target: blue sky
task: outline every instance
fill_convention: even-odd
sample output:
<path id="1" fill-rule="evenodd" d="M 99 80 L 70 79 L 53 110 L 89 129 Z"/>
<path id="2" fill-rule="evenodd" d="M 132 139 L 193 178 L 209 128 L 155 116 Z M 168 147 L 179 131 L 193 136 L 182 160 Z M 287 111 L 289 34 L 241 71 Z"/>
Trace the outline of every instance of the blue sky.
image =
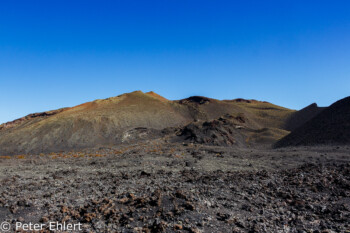
<path id="1" fill-rule="evenodd" d="M 148 91 L 152 90 L 169 99 L 179 99 L 194 95 L 202 95 L 219 99 L 245 98 L 263 100 L 294 109 L 299 109 L 313 102 L 326 106 L 339 99 L 349 95 L 350 85 L 350 1 L 300 1 L 296 0 L 272 1 L 208 1 L 204 0 L 114 1 L 83 1 L 45 0 L 21 1 L 0 1 L 0 123 L 32 113 L 74 105 L 100 98 L 105 98 L 136 90 Z"/>

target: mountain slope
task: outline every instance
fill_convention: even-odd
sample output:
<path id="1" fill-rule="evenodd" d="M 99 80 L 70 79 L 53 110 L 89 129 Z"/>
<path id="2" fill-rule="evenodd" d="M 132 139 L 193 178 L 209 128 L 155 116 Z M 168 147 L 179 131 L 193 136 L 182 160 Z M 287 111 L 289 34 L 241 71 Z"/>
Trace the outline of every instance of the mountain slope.
<path id="1" fill-rule="evenodd" d="M 125 131 L 132 128 L 143 127 L 158 129 L 173 126 L 181 125 L 191 120 L 190 116 L 186 114 L 186 110 L 174 105 L 170 102 L 164 102 L 150 95 L 145 94 L 141 92 L 134 92 L 116 97 L 90 102 L 70 108 L 49 117 L 31 121 L 12 127 L 0 131 L 0 147 L 2 153 L 9 153 L 13 152 L 17 153 L 38 152 L 42 151 L 76 149 L 98 145 L 115 144 L 119 136 Z"/>
<path id="2" fill-rule="evenodd" d="M 285 129 L 289 131 L 292 131 L 296 129 L 320 113 L 326 108 L 322 107 L 318 107 L 316 103 L 314 103 L 294 113 L 288 118 L 286 122 Z"/>
<path id="3" fill-rule="evenodd" d="M 305 145 L 330 144 L 350 144 L 350 97 L 347 97 L 336 102 L 324 110 L 316 116 L 310 120 L 276 143 L 275 146 L 279 147 Z"/>
<path id="4" fill-rule="evenodd" d="M 197 120 L 213 120 L 225 114 L 244 114 L 249 121 L 248 127 L 254 130 L 258 130 L 262 128 L 282 128 L 287 117 L 291 115 L 294 111 L 268 103 L 257 101 L 240 101 L 236 100 L 222 101 L 196 96 L 176 101 L 171 101 L 153 92 L 145 93 L 138 91 L 106 99 L 93 101 L 69 108 L 31 115 L 0 126 L 0 154 L 6 154 L 33 153 L 69 150 L 107 145 L 113 145 L 127 142 L 133 138 L 147 138 L 147 134 L 155 135 L 165 128 L 170 127 L 181 127 Z"/>

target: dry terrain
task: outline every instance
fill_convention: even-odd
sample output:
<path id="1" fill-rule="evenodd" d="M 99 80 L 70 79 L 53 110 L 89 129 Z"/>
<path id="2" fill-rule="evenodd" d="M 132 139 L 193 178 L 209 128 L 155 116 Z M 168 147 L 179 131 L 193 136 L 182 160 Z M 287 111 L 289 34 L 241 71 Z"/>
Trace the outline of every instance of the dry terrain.
<path id="1" fill-rule="evenodd" d="M 101 148 L 72 152 L 4 157 L 0 160 L 0 221 L 46 223 L 53 221 L 72 223 L 82 223 L 83 232 L 348 232 L 350 228 L 350 147 L 305 147 L 281 149 L 240 149 L 227 147 L 180 143 L 165 143 L 159 140 L 153 140 L 143 144 L 135 144 L 121 147 Z"/>
<path id="2" fill-rule="evenodd" d="M 81 230 L 68 230 L 60 232 L 295 232 L 350 232 L 350 97 L 341 100 L 328 107 L 319 107 L 313 104 L 299 111 L 292 110 L 263 101 L 239 99 L 229 100 L 219 100 L 198 96 L 172 101 L 151 92 L 147 93 L 138 91 L 102 100 L 97 100 L 73 107 L 31 114 L 0 126 L 0 232 L 7 221 L 15 231 L 16 224 L 43 224 L 42 232 L 49 232 L 49 223 L 72 224 L 81 224 Z M 23 225 L 22 232 L 29 232 Z"/>
<path id="3" fill-rule="evenodd" d="M 133 134 L 141 128 L 147 134 L 147 138 L 164 137 L 158 131 L 171 127 L 183 127 L 196 121 L 212 121 L 225 115 L 240 116 L 244 119 L 244 127 L 252 131 L 261 130 L 266 130 L 272 133 L 271 137 L 274 142 L 290 132 L 284 130 L 287 118 L 291 116 L 295 111 L 262 101 L 237 99 L 238 100 L 219 100 L 197 96 L 190 97 L 182 100 L 170 101 L 152 92 L 145 93 L 137 91 L 110 98 L 85 103 L 74 107 L 34 114 L 0 125 L 0 155 L 7 155 L 75 150 L 89 148 L 97 146 L 108 146 L 136 142 L 143 138 L 134 138 Z"/>

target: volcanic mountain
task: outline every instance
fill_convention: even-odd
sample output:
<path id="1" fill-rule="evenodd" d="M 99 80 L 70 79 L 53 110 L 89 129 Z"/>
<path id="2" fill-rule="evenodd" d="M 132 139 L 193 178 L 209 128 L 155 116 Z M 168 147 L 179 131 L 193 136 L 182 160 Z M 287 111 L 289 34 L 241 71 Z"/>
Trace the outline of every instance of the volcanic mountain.
<path id="1" fill-rule="evenodd" d="M 188 125 L 192 123 L 198 124 L 219 119 L 226 114 L 230 115 L 233 120 L 240 115 L 244 121 L 240 127 L 237 120 L 230 122 L 237 128 L 243 128 L 251 130 L 245 136 L 245 141 L 259 141 L 258 135 L 265 135 L 275 141 L 288 133 L 284 128 L 286 121 L 295 111 L 268 103 L 254 100 L 237 99 L 233 100 L 219 100 L 197 96 L 190 97 L 186 99 L 171 101 L 153 92 L 144 93 L 137 91 L 106 99 L 97 100 L 79 105 L 74 107 L 32 114 L 0 126 L 0 154 L 7 154 L 32 153 L 74 150 L 99 146 L 112 146 L 117 144 L 134 142 L 146 138 L 163 136 L 166 128 L 172 127 L 182 130 Z"/>
<path id="2" fill-rule="evenodd" d="M 350 96 L 340 100 L 323 110 L 317 115 L 293 131 L 288 135 L 280 140 L 274 145 L 277 147 L 307 145 L 332 144 L 350 144 Z"/>

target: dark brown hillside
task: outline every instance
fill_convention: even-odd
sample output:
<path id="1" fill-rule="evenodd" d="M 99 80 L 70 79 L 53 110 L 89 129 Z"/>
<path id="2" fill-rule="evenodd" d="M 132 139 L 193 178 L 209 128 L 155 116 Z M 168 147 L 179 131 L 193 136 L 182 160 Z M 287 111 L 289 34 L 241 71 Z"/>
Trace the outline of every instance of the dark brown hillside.
<path id="1" fill-rule="evenodd" d="M 324 107 L 318 107 L 316 103 L 314 103 L 294 113 L 288 118 L 286 122 L 285 129 L 289 131 L 292 131 L 296 129 L 305 123 L 310 120 L 321 112 L 326 108 Z"/>
<path id="2" fill-rule="evenodd" d="M 251 147 L 269 146 L 279 139 L 288 134 L 289 132 L 282 129 L 272 128 L 265 128 L 255 129 L 250 127 L 250 119 L 246 118 L 244 114 L 233 115 L 227 114 L 219 118 L 209 121 L 198 121 L 190 123 L 181 129 L 179 136 L 183 138 L 183 140 L 195 143 L 202 144 L 220 146 Z"/>
<path id="3" fill-rule="evenodd" d="M 248 100 L 239 99 L 233 100 L 222 100 L 222 101 L 205 97 L 197 96 L 193 96 L 176 102 L 188 107 L 190 112 L 195 120 L 203 120 L 207 121 L 216 119 L 226 114 L 230 114 L 235 115 L 240 114 L 244 114 L 247 119 L 249 119 L 249 128 L 259 129 L 267 127 L 268 128 L 283 128 L 286 120 L 294 111 L 289 109 L 278 106 L 264 101 Z"/>
<path id="4" fill-rule="evenodd" d="M 296 146 L 301 145 L 308 145 L 331 144 L 350 144 L 350 96 L 334 103 L 323 111 L 300 127 L 293 131 L 293 132 L 282 139 L 275 144 L 276 147 Z"/>

